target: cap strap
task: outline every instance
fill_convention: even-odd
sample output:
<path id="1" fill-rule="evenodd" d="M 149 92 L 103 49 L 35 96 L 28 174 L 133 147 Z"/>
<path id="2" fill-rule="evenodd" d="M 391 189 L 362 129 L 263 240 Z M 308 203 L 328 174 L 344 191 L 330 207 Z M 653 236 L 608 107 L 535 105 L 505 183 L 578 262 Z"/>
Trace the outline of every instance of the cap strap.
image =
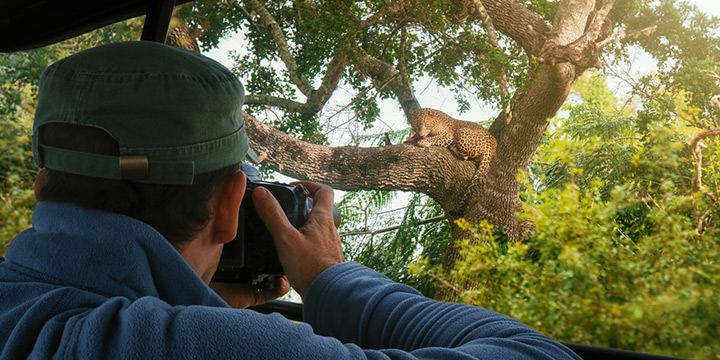
<path id="1" fill-rule="evenodd" d="M 150 161 L 146 155 L 132 155 L 110 156 L 64 149 L 40 144 L 42 151 L 42 163 L 44 167 L 75 174 L 118 180 L 133 180 L 161 184 L 192 184 L 194 176 L 194 164 L 190 161 Z"/>

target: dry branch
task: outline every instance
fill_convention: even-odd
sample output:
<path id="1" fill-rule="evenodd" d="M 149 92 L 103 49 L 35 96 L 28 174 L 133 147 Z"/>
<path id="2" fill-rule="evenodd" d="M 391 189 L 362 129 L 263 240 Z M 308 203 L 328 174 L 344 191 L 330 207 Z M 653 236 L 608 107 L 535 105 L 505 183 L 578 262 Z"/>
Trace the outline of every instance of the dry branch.
<path id="1" fill-rule="evenodd" d="M 698 221 L 696 229 L 696 234 L 700 236 L 703 225 L 704 219 L 709 212 L 710 209 L 717 201 L 715 194 L 707 189 L 702 183 L 702 147 L 705 147 L 702 140 L 709 137 L 720 135 L 720 128 L 702 132 L 693 138 L 690 144 L 690 148 L 695 162 L 695 174 L 693 180 L 693 192 L 699 192 L 710 198 L 710 205 L 705 210 L 702 215 L 698 215 Z"/>
<path id="2" fill-rule="evenodd" d="M 291 78 L 301 92 L 308 98 L 311 94 L 313 89 L 308 79 L 299 74 L 298 67 L 288 47 L 285 37 L 276 21 L 263 5 L 258 0 L 244 0 L 253 11 L 260 15 L 261 20 L 268 32 L 272 37 L 277 46 L 278 54 L 285 65 Z"/>

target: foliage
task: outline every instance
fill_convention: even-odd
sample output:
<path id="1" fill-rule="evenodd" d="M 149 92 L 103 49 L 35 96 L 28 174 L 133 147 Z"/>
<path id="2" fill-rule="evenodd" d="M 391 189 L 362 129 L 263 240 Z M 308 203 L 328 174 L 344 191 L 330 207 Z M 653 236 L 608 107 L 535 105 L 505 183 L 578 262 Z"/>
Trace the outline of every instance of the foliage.
<path id="1" fill-rule="evenodd" d="M 35 172 L 32 162 L 32 154 L 29 129 L 16 121 L 4 119 L 0 123 L 0 175 L 0 221 L 3 225 L 0 229 L 0 255 L 4 255 L 10 240 L 16 235 L 30 226 L 31 215 L 35 205 L 34 194 L 32 188 Z"/>
<path id="2" fill-rule="evenodd" d="M 720 126 L 714 114 L 715 109 L 707 100 L 718 92 L 716 81 L 706 75 L 706 71 L 719 71 L 720 45 L 717 37 L 720 32 L 720 18 L 709 16 L 699 11 L 697 7 L 684 1 L 661 0 L 650 2 L 639 1 L 627 2 L 618 2 L 613 12 L 615 18 L 621 19 L 632 29 L 642 29 L 657 25 L 654 31 L 648 36 L 636 36 L 626 38 L 621 47 L 617 49 L 615 61 L 620 61 L 622 53 L 626 54 L 628 44 L 639 46 L 658 62 L 656 72 L 645 76 L 638 82 L 633 81 L 633 93 L 642 97 L 645 108 L 662 113 L 673 113 L 677 104 L 674 100 L 682 93 L 689 95 L 683 101 L 687 107 L 692 109 L 692 116 L 685 118 L 691 125 L 701 128 L 711 128 Z"/>
<path id="3" fill-rule="evenodd" d="M 602 187 L 601 194 L 607 197 L 612 189 L 623 184 L 637 191 L 658 187 L 658 179 L 670 177 L 678 184 L 683 184 L 685 193 L 690 192 L 692 167 L 678 167 L 679 157 L 690 157 L 688 146 L 690 137 L 702 130 L 689 126 L 688 117 L 680 116 L 689 110 L 685 102 L 686 96 L 682 94 L 668 100 L 676 103 L 672 112 L 661 111 L 657 108 L 637 107 L 631 102 L 619 100 L 608 88 L 605 80 L 596 73 L 591 72 L 577 82 L 573 90 L 582 102 L 567 104 L 564 108 L 567 112 L 567 118 L 560 117 L 553 120 L 556 130 L 546 138 L 529 170 L 532 184 L 539 192 L 549 188 L 560 189 L 570 182 L 586 190 L 592 182 L 599 181 Z M 662 149 L 658 143 L 666 144 L 668 148 Z"/>
<path id="4" fill-rule="evenodd" d="M 535 230 L 526 243 L 508 243 L 494 236 L 489 225 L 460 224 L 473 232 L 472 240 L 463 242 L 465 258 L 445 280 L 458 287 L 469 282 L 475 285 L 468 289 L 458 288 L 461 301 L 482 306 L 510 315 L 555 338 L 570 342 L 685 357 L 713 359 L 720 351 L 720 304 L 717 299 L 720 288 L 720 241 L 719 206 L 682 191 L 686 187 L 675 179 L 656 179 L 648 192 L 640 193 L 629 186 L 616 186 L 607 197 L 601 194 L 602 184 L 594 181 L 586 190 L 572 184 L 539 193 L 529 185 L 531 203 L 525 204 L 523 217 L 533 222 Z M 711 205 L 711 221 L 699 235 L 696 231 L 698 209 Z M 714 165 L 706 170 L 706 178 L 717 194 L 720 174 Z M 652 168 L 662 166 L 642 157 L 636 166 Z M 666 139 L 658 139 L 657 149 L 648 149 L 646 153 L 668 149 Z M 678 166 L 690 166 L 689 158 L 674 158 Z M 711 154 L 716 164 L 718 152 L 716 147 Z"/>
<path id="5" fill-rule="evenodd" d="M 382 269 L 383 274 L 395 281 L 410 285 L 427 296 L 432 297 L 435 291 L 435 282 L 426 276 L 414 274 L 409 271 L 409 265 L 423 257 L 431 259 L 429 263 L 435 266 L 440 266 L 450 238 L 448 223 L 442 215 L 442 210 L 431 200 L 419 194 L 412 194 L 405 209 L 386 210 L 397 197 L 397 193 L 380 191 L 357 191 L 346 194 L 338 205 L 344 220 L 340 229 L 347 261 L 356 261 L 375 269 Z M 423 219 L 435 219 L 429 222 Z"/>

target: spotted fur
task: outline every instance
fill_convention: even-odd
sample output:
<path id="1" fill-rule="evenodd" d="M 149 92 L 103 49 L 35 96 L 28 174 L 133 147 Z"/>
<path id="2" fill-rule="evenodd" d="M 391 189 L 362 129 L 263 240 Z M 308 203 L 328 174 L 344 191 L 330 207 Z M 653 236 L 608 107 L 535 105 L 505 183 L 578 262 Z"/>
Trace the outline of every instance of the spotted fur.
<path id="1" fill-rule="evenodd" d="M 455 119 L 444 113 L 434 109 L 424 108 L 420 110 L 411 112 L 414 134 L 408 141 L 422 147 L 435 146 L 446 147 L 456 154 L 462 160 L 474 160 L 477 164 L 477 170 L 467 190 L 468 194 L 473 188 L 481 186 L 484 182 L 485 176 L 490 165 L 490 161 L 494 157 L 497 145 L 496 139 L 483 127 L 477 123 Z M 467 199 L 467 192 L 463 204 Z"/>

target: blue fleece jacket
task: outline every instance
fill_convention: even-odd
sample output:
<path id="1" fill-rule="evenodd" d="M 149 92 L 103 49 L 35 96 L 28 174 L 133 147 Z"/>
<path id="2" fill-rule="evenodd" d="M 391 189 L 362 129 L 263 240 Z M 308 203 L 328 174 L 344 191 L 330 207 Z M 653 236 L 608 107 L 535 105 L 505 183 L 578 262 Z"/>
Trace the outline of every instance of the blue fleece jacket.
<path id="1" fill-rule="evenodd" d="M 562 345 L 507 317 L 478 307 L 437 302 L 423 297 L 412 288 L 394 283 L 376 272 L 355 263 L 344 263 L 329 268 L 314 281 L 306 296 L 304 325 L 293 323 L 278 314 L 265 315 L 249 310 L 232 309 L 204 283 L 167 241 L 152 228 L 134 219 L 119 215 L 87 210 L 67 204 L 39 203 L 33 216 L 33 227 L 18 235 L 12 242 L 0 267 L 0 358 L 119 359 L 389 359 L 560 359 L 577 357 Z"/>

